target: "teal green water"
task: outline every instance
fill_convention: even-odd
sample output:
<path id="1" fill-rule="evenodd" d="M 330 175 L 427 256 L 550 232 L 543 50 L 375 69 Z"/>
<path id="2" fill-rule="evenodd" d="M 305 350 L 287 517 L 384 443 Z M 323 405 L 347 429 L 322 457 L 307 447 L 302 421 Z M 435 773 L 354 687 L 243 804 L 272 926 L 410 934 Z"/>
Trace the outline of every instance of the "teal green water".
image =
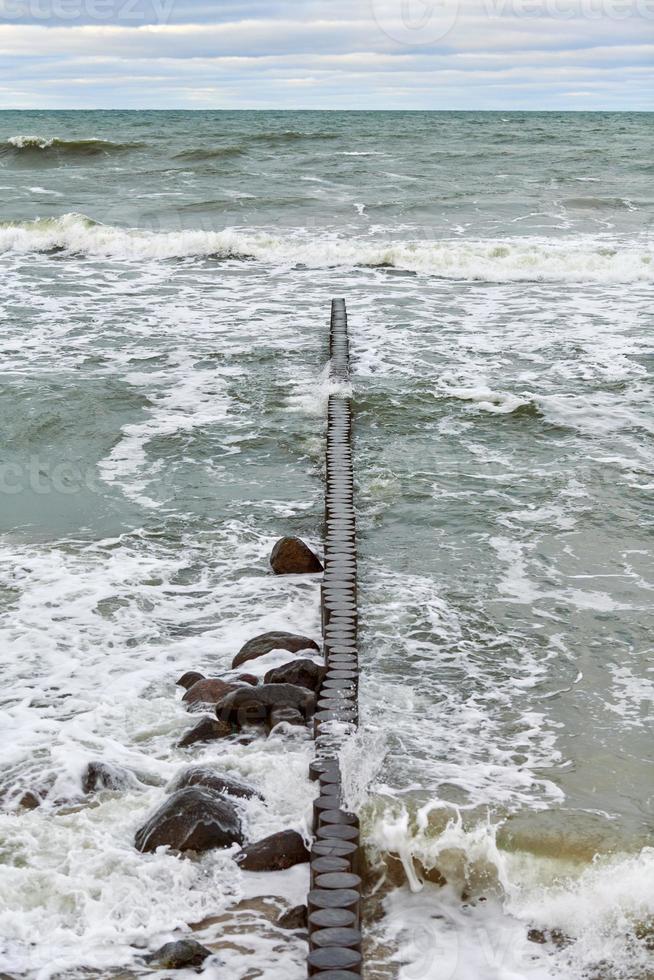
<path id="1" fill-rule="evenodd" d="M 85 967 L 106 978 L 135 965 L 136 950 L 232 905 L 251 888 L 219 854 L 185 865 L 166 854 L 145 862 L 131 847 L 132 833 L 187 757 L 173 745 L 188 720 L 174 696 L 174 678 L 189 667 L 221 674 L 247 637 L 275 627 L 319 634 L 316 581 L 278 582 L 267 573 L 267 553 L 282 532 L 320 541 L 329 298 L 344 295 L 350 312 L 361 564 L 362 732 L 348 759 L 353 798 L 361 805 L 370 852 L 403 853 L 446 873 L 448 888 L 390 895 L 378 936 L 403 950 L 389 975 L 464 980 L 563 977 L 636 978 L 652 973 L 643 927 L 654 914 L 652 879 L 652 563 L 652 116 L 647 114 L 395 113 L 4 113 L 0 114 L 1 575 L 4 789 L 54 782 L 50 798 L 78 799 L 80 775 L 89 759 L 106 758 L 160 782 L 66 814 L 53 807 L 0 815 L 0 964 L 10 977 L 72 976 Z M 269 803 L 247 814 L 252 835 L 301 824 L 312 790 L 304 782 L 310 742 L 280 739 L 198 756 L 259 782 Z M 260 922 L 241 956 L 225 950 L 205 975 L 249 976 L 273 959 L 284 977 L 304 975 L 302 942 L 275 951 Z M 568 947 L 528 943 L 531 927 L 564 931 Z M 456 962 L 423 951 L 457 947 Z"/>

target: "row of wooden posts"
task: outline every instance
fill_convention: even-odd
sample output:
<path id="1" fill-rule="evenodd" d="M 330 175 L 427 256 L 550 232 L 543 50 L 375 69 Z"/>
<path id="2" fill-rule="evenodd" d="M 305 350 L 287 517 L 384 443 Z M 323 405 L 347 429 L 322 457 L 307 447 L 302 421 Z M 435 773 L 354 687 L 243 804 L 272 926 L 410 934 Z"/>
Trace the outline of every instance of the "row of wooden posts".
<path id="1" fill-rule="evenodd" d="M 345 739 L 351 736 L 358 723 L 357 557 L 352 448 L 352 406 L 347 387 L 349 380 L 349 348 L 347 314 L 344 299 L 334 299 L 331 308 L 330 339 L 331 379 L 344 385 L 341 392 L 329 396 L 327 421 L 324 576 L 321 588 L 321 605 L 324 655 L 327 670 L 320 688 L 314 720 L 315 757 L 310 767 L 310 776 L 319 783 L 319 793 L 314 802 L 314 839 L 310 864 L 311 879 L 308 900 L 309 943 L 308 974 L 327 980 L 348 980 L 362 974 L 361 929 L 361 878 L 359 874 L 359 824 L 357 816 L 344 809 L 341 769 L 339 755 Z"/>

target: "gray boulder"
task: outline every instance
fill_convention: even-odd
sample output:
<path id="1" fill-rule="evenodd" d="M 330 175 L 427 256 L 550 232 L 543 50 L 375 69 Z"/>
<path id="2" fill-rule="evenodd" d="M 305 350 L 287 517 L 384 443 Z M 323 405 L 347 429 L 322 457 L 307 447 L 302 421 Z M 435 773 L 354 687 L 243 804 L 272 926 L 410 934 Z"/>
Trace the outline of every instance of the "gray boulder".
<path id="1" fill-rule="evenodd" d="M 268 671 L 264 677 L 264 684 L 278 684 L 283 683 L 301 686 L 313 691 L 317 691 L 326 672 L 326 668 L 309 659 L 299 659 Z"/>
<path id="2" fill-rule="evenodd" d="M 178 743 L 178 747 L 187 747 L 197 742 L 211 741 L 229 736 L 233 731 L 232 726 L 210 716 L 204 716 L 195 726 L 186 733 Z"/>
<path id="3" fill-rule="evenodd" d="M 233 797 L 246 799 L 256 797 L 263 800 L 262 795 L 254 788 L 235 778 L 222 775 L 202 766 L 196 766 L 184 770 L 175 780 L 172 786 L 172 792 L 191 786 L 201 786 L 218 794 L 226 794 Z"/>
<path id="4" fill-rule="evenodd" d="M 166 800 L 137 832 L 135 836 L 135 845 L 140 852 L 150 852 L 161 846 L 167 845 L 176 850 L 201 852 L 215 848 L 228 848 L 235 843 L 243 844 L 243 837 L 240 820 L 233 804 L 207 789 L 199 786 L 190 786 L 177 791 Z"/>
<path id="5" fill-rule="evenodd" d="M 284 650 L 294 653 L 307 649 L 320 650 L 318 645 L 312 638 L 283 631 L 271 631 L 259 635 L 248 641 L 235 656 L 232 663 L 232 668 L 236 668 L 248 661 L 256 659 L 269 653 L 274 650 Z"/>
<path id="6" fill-rule="evenodd" d="M 290 708 L 296 710 L 307 720 L 312 716 L 315 710 L 315 695 L 306 688 L 288 684 L 270 684 L 241 688 L 226 695 L 216 706 L 216 716 L 220 723 L 241 728 L 247 725 L 264 725 L 269 727 L 271 711 L 281 708 Z"/>
<path id="7" fill-rule="evenodd" d="M 275 574 L 311 574 L 323 572 L 323 564 L 312 550 L 298 537 L 287 536 L 276 542 L 270 557 L 270 564 Z"/>
<path id="8" fill-rule="evenodd" d="M 252 871 L 269 871 L 284 870 L 298 864 L 308 862 L 310 858 L 310 854 L 301 835 L 295 831 L 287 830 L 269 836 L 257 842 L 247 845 L 235 856 L 235 860 L 243 870 Z"/>
<path id="9" fill-rule="evenodd" d="M 147 957 L 148 963 L 158 969 L 180 969 L 190 967 L 200 967 L 208 957 L 212 955 L 211 951 L 196 941 L 187 939 L 168 943 L 163 946 L 157 951 Z"/>

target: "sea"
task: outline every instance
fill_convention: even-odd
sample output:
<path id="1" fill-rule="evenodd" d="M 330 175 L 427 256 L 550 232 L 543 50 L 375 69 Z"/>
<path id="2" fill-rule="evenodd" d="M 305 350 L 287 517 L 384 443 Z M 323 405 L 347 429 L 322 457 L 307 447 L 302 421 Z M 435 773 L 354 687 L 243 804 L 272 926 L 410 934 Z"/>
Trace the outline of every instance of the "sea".
<path id="1" fill-rule="evenodd" d="M 179 749 L 178 739 L 193 723 L 175 681 L 186 669 L 229 678 L 232 657 L 248 638 L 274 628 L 320 637 L 319 578 L 272 576 L 267 559 L 277 537 L 293 533 L 320 551 L 323 519 L 325 413 L 329 395 L 328 326 L 330 298 L 345 297 L 349 314 L 360 576 L 360 728 L 341 753 L 348 805 L 360 815 L 365 852 L 365 955 L 368 980 L 638 980 L 654 977 L 654 568 L 652 563 L 654 471 L 654 114 L 461 112 L 2 111 L 0 115 L 0 661 L 0 976 L 6 980 L 170 978 L 147 964 L 146 955 L 173 938 L 193 936 L 214 951 L 200 974 L 206 978 L 297 980 L 306 975 L 306 940 L 276 925 L 279 913 L 306 900 L 307 866 L 269 874 L 242 872 L 227 850 L 182 859 L 165 849 L 143 856 L 133 836 L 184 767 L 201 762 L 248 781 L 264 796 L 239 804 L 248 839 L 307 825 L 316 786 L 306 778 L 313 746 L 308 731 L 282 729 L 244 744 L 232 739 Z M 102 762 L 130 775 L 120 788 L 85 795 L 81 778 L 90 762 Z M 43 802 L 32 810 L 19 803 L 28 791 Z"/>

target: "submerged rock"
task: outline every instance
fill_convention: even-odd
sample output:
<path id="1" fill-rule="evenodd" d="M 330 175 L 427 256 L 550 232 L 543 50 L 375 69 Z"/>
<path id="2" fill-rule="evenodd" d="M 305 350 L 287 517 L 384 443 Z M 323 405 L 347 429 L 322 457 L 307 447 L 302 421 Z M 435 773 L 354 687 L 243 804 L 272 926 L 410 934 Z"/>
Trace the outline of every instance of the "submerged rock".
<path id="1" fill-rule="evenodd" d="M 245 673 L 237 676 L 236 681 L 254 686 L 258 685 L 259 681 L 259 678 L 252 674 Z"/>
<path id="2" fill-rule="evenodd" d="M 307 649 L 319 650 L 319 646 L 315 641 L 308 637 L 283 631 L 272 631 L 258 635 L 247 642 L 233 659 L 232 668 L 236 668 L 248 661 L 256 659 L 269 653 L 274 650 L 284 650 L 294 653 Z"/>
<path id="3" fill-rule="evenodd" d="M 226 848 L 235 843 L 243 844 L 243 836 L 239 818 L 234 805 L 208 789 L 198 786 L 191 786 L 179 790 L 169 797 L 135 834 L 135 845 L 140 852 L 150 852 L 161 846 L 167 845 L 179 851 L 193 851 L 200 852 L 215 848 Z"/>
<path id="4" fill-rule="evenodd" d="M 262 795 L 254 788 L 236 778 L 221 775 L 208 768 L 198 766 L 186 769 L 176 778 L 172 786 L 172 790 L 176 791 L 189 786 L 202 786 L 218 794 L 224 793 L 237 798 L 256 798 L 263 799 Z"/>
<path id="5" fill-rule="evenodd" d="M 178 747 L 187 747 L 197 742 L 210 741 L 226 737 L 232 734 L 233 730 L 232 725 L 210 716 L 205 716 L 191 729 L 187 732 L 178 743 Z"/>
<path id="6" fill-rule="evenodd" d="M 41 792 L 32 790 L 28 790 L 21 795 L 18 801 L 18 805 L 24 809 L 33 810 L 38 808 L 44 801 L 47 795 L 48 790 Z"/>
<path id="7" fill-rule="evenodd" d="M 138 785 L 138 781 L 133 773 L 121 767 L 108 763 L 98 761 L 89 763 L 82 777 L 82 791 L 87 794 L 104 789 L 115 790 L 121 790 Z"/>
<path id="8" fill-rule="evenodd" d="M 300 538 L 288 536 L 282 538 L 275 544 L 270 557 L 270 564 L 275 574 L 304 574 L 319 573 L 323 571 L 323 565 L 315 554 Z"/>
<path id="9" fill-rule="evenodd" d="M 200 967 L 208 957 L 212 955 L 211 951 L 194 940 L 181 940 L 166 944 L 154 953 L 147 957 L 148 963 L 160 969 L 179 969 L 189 967 Z"/>
<path id="10" fill-rule="evenodd" d="M 322 667 L 309 659 L 299 659 L 268 671 L 264 677 L 264 684 L 274 684 L 285 683 L 304 687 L 313 691 L 317 691 L 326 672 L 326 667 Z"/>
<path id="11" fill-rule="evenodd" d="M 184 688 L 187 690 L 197 682 L 204 679 L 204 675 L 197 671 L 187 671 L 177 680 L 176 685 Z"/>
<path id="12" fill-rule="evenodd" d="M 271 710 L 268 722 L 268 729 L 270 734 L 277 725 L 284 724 L 295 726 L 306 726 L 306 720 L 298 710 L 290 707 L 279 707 Z"/>
<path id="13" fill-rule="evenodd" d="M 218 679 L 203 678 L 197 681 L 187 688 L 186 692 L 181 700 L 187 704 L 190 710 L 197 710 L 198 706 L 215 704 L 223 697 L 232 690 L 236 689 L 237 685 Z"/>
<path id="14" fill-rule="evenodd" d="M 268 684 L 252 688 L 246 687 L 237 689 L 224 697 L 216 706 L 216 717 L 224 724 L 233 724 L 240 728 L 246 725 L 269 725 L 272 709 L 290 708 L 299 712 L 304 719 L 311 717 L 315 709 L 315 695 L 306 688 L 287 684 Z"/>
<path id="15" fill-rule="evenodd" d="M 243 870 L 252 871 L 269 871 L 284 870 L 296 865 L 310 861 L 310 854 L 301 835 L 295 831 L 287 830 L 272 835 L 257 842 L 247 845 L 235 856 L 235 860 Z"/>

